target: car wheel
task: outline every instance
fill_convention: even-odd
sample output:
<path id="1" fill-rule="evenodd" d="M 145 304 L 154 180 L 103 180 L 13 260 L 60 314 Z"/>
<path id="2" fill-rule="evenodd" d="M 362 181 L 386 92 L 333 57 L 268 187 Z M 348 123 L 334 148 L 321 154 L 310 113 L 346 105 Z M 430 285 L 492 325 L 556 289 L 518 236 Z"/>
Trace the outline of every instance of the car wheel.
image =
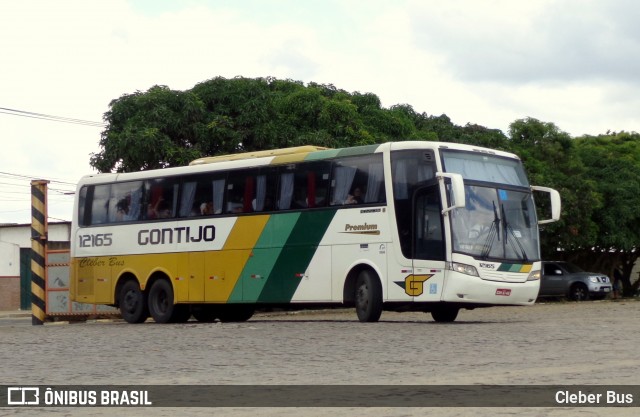
<path id="1" fill-rule="evenodd" d="M 569 294 L 569 298 L 574 301 L 585 301 L 589 299 L 589 292 L 587 286 L 581 283 L 576 283 L 571 286 Z"/>

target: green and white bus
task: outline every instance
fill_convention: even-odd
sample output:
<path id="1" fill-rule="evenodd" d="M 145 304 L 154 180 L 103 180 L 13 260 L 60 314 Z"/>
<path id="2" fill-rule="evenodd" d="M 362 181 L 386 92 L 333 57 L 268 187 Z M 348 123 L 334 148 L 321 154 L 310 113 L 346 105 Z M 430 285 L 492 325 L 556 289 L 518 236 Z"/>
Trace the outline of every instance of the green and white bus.
<path id="1" fill-rule="evenodd" d="M 199 321 L 245 321 L 259 308 L 293 309 L 354 306 L 360 322 L 378 322 L 383 310 L 430 312 L 435 321 L 452 322 L 460 310 L 499 305 L 529 305 L 535 302 L 539 289 L 541 267 L 538 224 L 559 219 L 560 195 L 553 189 L 530 186 L 518 156 L 506 152 L 452 143 L 408 141 L 340 149 L 328 149 L 309 146 L 198 159 L 188 166 L 130 173 L 88 175 L 79 181 L 73 217 L 71 297 L 73 301 L 117 306 L 128 323 L 140 323 L 151 317 L 157 322 L 184 322 L 192 316 Z M 537 217 L 532 191 L 546 192 L 551 219 L 540 222 Z"/>

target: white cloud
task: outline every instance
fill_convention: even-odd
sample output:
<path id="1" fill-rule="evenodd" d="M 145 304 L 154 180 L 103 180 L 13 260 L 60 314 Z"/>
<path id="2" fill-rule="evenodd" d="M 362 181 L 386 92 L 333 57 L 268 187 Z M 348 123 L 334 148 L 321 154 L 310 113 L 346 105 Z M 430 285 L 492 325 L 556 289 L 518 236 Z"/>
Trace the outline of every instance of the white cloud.
<path id="1" fill-rule="evenodd" d="M 475 123 L 504 131 L 513 120 L 529 116 L 552 122 L 573 135 L 603 133 L 607 130 L 639 130 L 637 73 L 640 69 L 639 4 L 628 0 L 540 0 L 527 2 L 455 0 L 446 2 L 433 0 L 375 1 L 243 1 L 133 2 L 124 0 L 98 1 L 71 0 L 57 1 L 0 2 L 0 47 L 2 51 L 0 86 L 0 107 L 99 121 L 112 99 L 159 84 L 182 90 L 217 76 L 274 77 L 333 84 L 345 90 L 376 93 L 386 107 L 399 103 L 411 104 L 417 112 L 448 115 L 456 124 Z M 75 182 L 81 175 L 91 173 L 88 154 L 99 151 L 100 129 L 17 117 L 0 113 L 0 139 L 4 145 L 0 157 L 0 172 L 38 176 Z M 0 178 L 0 221 L 29 222 L 28 201 L 15 202 L 8 179 Z M 51 216 L 70 219 L 70 208 L 62 206 Z"/>

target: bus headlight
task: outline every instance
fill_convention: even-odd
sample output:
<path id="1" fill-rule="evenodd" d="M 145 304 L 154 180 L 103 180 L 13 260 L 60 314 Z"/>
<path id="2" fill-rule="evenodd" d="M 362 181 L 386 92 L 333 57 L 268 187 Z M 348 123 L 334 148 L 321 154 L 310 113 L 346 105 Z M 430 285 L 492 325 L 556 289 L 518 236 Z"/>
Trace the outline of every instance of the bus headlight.
<path id="1" fill-rule="evenodd" d="M 530 272 L 528 278 L 527 276 L 527 281 L 533 281 L 540 280 L 541 276 L 541 271 L 539 270 L 535 270 Z"/>
<path id="2" fill-rule="evenodd" d="M 478 277 L 479 275 L 476 268 L 473 266 L 455 262 L 453 262 L 449 264 L 449 269 L 453 271 L 469 275 Z"/>

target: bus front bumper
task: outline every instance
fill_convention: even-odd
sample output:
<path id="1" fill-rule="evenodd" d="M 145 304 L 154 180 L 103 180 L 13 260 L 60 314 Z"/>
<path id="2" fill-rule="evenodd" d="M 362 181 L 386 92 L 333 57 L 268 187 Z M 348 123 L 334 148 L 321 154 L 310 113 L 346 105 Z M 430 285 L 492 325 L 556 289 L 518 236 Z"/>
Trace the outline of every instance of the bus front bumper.
<path id="1" fill-rule="evenodd" d="M 484 280 L 478 277 L 456 273 L 452 273 L 449 277 L 445 278 L 445 283 L 442 295 L 442 301 L 449 302 L 494 305 L 530 305 L 534 303 L 539 293 L 540 280 L 520 282 L 504 282 Z"/>

